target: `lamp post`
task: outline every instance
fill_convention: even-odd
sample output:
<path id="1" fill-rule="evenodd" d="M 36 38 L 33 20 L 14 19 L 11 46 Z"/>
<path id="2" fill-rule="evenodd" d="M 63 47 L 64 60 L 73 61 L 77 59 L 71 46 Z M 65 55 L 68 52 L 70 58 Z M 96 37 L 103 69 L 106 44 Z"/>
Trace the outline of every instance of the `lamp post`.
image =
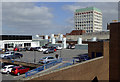
<path id="1" fill-rule="evenodd" d="M 60 58 L 61 56 L 61 49 L 60 51 Z"/>
<path id="2" fill-rule="evenodd" d="M 34 64 L 36 61 L 36 51 L 34 49 Z"/>

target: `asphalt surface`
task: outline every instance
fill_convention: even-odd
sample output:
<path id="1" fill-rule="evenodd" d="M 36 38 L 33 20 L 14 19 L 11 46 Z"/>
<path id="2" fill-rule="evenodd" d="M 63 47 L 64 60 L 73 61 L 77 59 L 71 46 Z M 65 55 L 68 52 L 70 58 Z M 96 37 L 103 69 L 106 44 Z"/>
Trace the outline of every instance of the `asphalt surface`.
<path id="1" fill-rule="evenodd" d="M 60 50 L 57 50 L 56 52 L 48 54 L 43 54 L 43 52 L 33 51 L 26 51 L 18 52 L 24 55 L 23 56 L 20 60 L 19 58 L 18 61 L 21 61 L 33 63 L 38 63 L 40 58 L 47 56 L 51 56 L 55 57 L 56 54 L 58 54 L 60 58 L 63 58 L 63 61 L 70 61 L 75 57 L 79 57 L 79 55 L 88 53 L 88 50 L 73 49 L 64 49 Z M 21 76 L 16 76 L 9 74 L 2 74 L 2 80 L 18 80 L 26 76 L 24 75 L 26 74 L 19 75 Z"/>

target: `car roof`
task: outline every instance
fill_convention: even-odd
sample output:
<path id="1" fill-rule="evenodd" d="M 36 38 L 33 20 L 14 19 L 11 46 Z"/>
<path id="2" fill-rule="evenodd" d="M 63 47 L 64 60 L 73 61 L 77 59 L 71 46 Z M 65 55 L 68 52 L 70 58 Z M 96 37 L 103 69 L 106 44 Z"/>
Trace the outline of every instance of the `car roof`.
<path id="1" fill-rule="evenodd" d="M 48 58 L 49 57 L 54 57 L 52 56 L 44 56 Z M 41 59 L 44 58 L 43 56 Z"/>
<path id="2" fill-rule="evenodd" d="M 52 56 L 45 56 L 48 57 L 54 57 Z"/>
<path id="3" fill-rule="evenodd" d="M 13 51 L 7 51 L 8 53 L 11 52 L 15 52 Z M 6 53 L 6 52 L 5 51 L 5 53 Z"/>
<path id="4" fill-rule="evenodd" d="M 10 67 L 15 65 L 6 65 L 3 67 Z"/>
<path id="5" fill-rule="evenodd" d="M 17 54 L 21 54 L 19 53 L 14 53 Z"/>

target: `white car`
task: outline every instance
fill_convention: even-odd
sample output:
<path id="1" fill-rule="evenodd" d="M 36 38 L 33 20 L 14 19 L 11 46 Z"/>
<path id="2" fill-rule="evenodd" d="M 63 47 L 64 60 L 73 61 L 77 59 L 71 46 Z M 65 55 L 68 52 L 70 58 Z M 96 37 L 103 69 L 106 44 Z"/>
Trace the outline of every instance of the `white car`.
<path id="1" fill-rule="evenodd" d="M 63 48 L 61 46 L 57 46 L 56 48 L 57 50 L 61 50 Z"/>
<path id="2" fill-rule="evenodd" d="M 5 53 L 0 55 L 1 58 L 4 58 L 5 56 L 14 55 L 14 51 L 7 51 L 9 52 L 5 52 Z"/>
<path id="3" fill-rule="evenodd" d="M 47 48 L 42 48 L 38 49 L 38 51 L 43 52 L 47 50 Z"/>
<path id="4" fill-rule="evenodd" d="M 46 56 L 48 57 L 44 57 L 40 59 L 39 63 L 45 63 L 43 64 L 48 63 L 50 63 L 48 62 L 53 61 L 57 59 L 51 56 Z"/>
<path id="5" fill-rule="evenodd" d="M 6 73 L 9 74 L 13 68 L 14 67 L 16 66 L 13 65 L 8 65 L 4 66 L 1 70 L 2 73 Z"/>

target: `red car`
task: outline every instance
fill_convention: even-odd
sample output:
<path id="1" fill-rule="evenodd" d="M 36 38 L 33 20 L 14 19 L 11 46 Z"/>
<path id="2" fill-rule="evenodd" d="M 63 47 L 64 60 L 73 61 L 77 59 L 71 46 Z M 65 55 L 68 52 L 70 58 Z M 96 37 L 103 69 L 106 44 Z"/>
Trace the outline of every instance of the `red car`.
<path id="1" fill-rule="evenodd" d="M 15 67 L 11 70 L 11 74 L 13 74 L 19 76 L 21 74 L 28 72 L 30 68 L 28 68 L 21 66 L 17 66 Z"/>
<path id="2" fill-rule="evenodd" d="M 18 48 L 14 48 L 13 51 L 18 51 Z"/>

